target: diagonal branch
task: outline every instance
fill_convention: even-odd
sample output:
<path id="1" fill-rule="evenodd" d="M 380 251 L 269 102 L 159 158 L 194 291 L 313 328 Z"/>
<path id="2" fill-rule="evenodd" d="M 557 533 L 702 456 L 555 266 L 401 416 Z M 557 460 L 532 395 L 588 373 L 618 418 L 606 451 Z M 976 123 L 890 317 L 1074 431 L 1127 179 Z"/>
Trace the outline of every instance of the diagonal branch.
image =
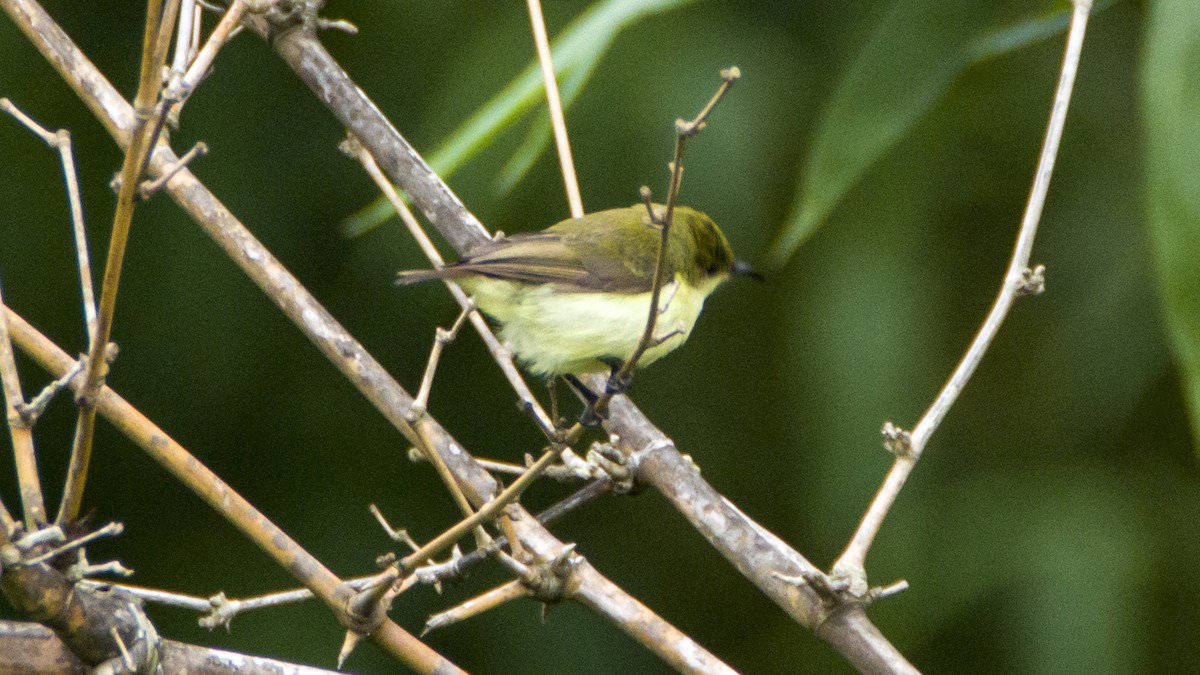
<path id="1" fill-rule="evenodd" d="M 562 103 L 559 94 L 551 50 L 540 0 L 527 0 L 527 4 L 540 67 L 542 73 L 549 111 L 559 156 L 559 160 L 571 214 L 574 219 L 584 216 L 584 209 L 565 122 Z"/>
<path id="2" fill-rule="evenodd" d="M 896 454 L 896 460 L 846 548 L 833 567 L 833 576 L 850 580 L 852 593 L 866 592 L 865 558 L 886 516 L 920 457 L 929 439 L 957 399 L 986 353 L 1015 300 L 1021 295 L 1040 292 L 1043 268 L 1029 269 L 1032 247 L 1049 187 L 1077 71 L 1092 0 L 1075 0 L 1057 87 L 1044 140 L 1030 193 L 1013 252 L 999 293 L 977 334 L 957 367 L 911 433 L 897 429 L 889 423 L 884 427 L 886 441 Z"/>

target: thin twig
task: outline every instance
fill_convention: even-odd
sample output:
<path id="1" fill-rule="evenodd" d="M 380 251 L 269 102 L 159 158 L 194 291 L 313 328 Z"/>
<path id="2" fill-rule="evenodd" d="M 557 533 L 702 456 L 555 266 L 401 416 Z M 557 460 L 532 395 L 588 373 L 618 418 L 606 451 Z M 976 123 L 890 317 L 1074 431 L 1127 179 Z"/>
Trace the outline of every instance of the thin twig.
<path id="1" fill-rule="evenodd" d="M 552 54 L 540 0 L 527 0 L 528 9 L 535 43 L 544 83 L 549 111 L 571 214 L 573 218 L 580 218 L 585 214 L 573 160 L 555 73 Z"/>
<path id="2" fill-rule="evenodd" d="M 90 337 L 85 382 L 78 400 L 80 408 L 62 500 L 55 521 L 60 524 L 72 522 L 79 516 L 92 449 L 95 421 L 94 396 L 102 385 L 108 363 L 104 357 L 110 338 L 125 251 L 128 241 L 139 180 L 146 166 L 162 125 L 162 111 L 154 109 L 162 84 L 161 75 L 169 43 L 169 31 L 174 25 L 179 0 L 148 0 L 144 30 L 139 80 L 133 107 L 140 113 L 132 142 L 125 155 L 120 175 L 120 183 L 95 328 Z"/>
<path id="3" fill-rule="evenodd" d="M 455 624 L 480 614 L 513 600 L 529 596 L 529 590 L 519 578 L 508 582 L 462 602 L 451 608 L 433 615 L 428 618 L 421 633 L 421 638 L 436 629 Z"/>
<path id="4" fill-rule="evenodd" d="M 643 188 L 642 196 L 647 205 L 651 221 L 659 223 L 661 233 L 650 293 L 648 316 L 645 328 L 637 346 L 618 371 L 613 373 L 608 384 L 596 400 L 589 405 L 589 413 L 603 415 L 612 396 L 623 391 L 627 387 L 639 360 L 646 351 L 655 345 L 657 320 L 661 310 L 659 306 L 662 289 L 666 282 L 670 230 L 682 180 L 684 148 L 687 140 L 704 129 L 708 116 L 740 76 L 740 69 L 733 67 L 721 71 L 722 84 L 696 117 L 689 121 L 676 120 L 676 139 L 668 194 L 663 214 L 656 214 L 650 203 L 649 188 Z"/>
<path id="5" fill-rule="evenodd" d="M 1086 26 L 1092 4 L 1092 0 L 1075 0 L 1056 92 L 1034 179 L 1011 259 L 998 295 L 982 325 L 959 364 L 911 433 L 901 431 L 889 434 L 900 442 L 895 462 L 846 548 L 833 567 L 833 576 L 851 579 L 853 585 L 852 592 L 866 592 L 865 558 L 885 518 L 921 455 L 928 441 L 958 397 L 986 353 L 1013 303 L 1029 280 L 1029 261 L 1065 123 L 1069 103 L 1079 63 Z"/>
<path id="6" fill-rule="evenodd" d="M 51 132 L 15 107 L 8 99 L 0 99 L 0 108 L 14 117 L 50 146 L 58 151 L 68 195 L 68 203 L 71 215 L 80 277 L 80 284 L 87 335 L 91 336 L 95 331 L 96 311 L 93 282 L 76 167 L 70 133 L 65 129 L 60 129 L 55 132 Z"/>
<path id="7" fill-rule="evenodd" d="M 37 468 L 36 452 L 31 426 L 19 411 L 24 405 L 23 393 L 10 339 L 8 323 L 5 316 L 0 316 L 0 384 L 3 390 L 7 423 L 10 431 L 26 530 L 31 532 L 44 526 L 47 521 L 43 495 Z M 11 517 L 5 512 L 5 532 L 11 532 Z M 6 312 L 6 307 L 0 294 L 0 312 Z"/>
<path id="8" fill-rule="evenodd" d="M 412 407 L 420 411 L 428 410 L 428 403 L 433 381 L 440 358 L 445 346 L 456 339 L 459 331 L 474 308 L 471 302 L 462 309 L 458 317 L 449 329 L 444 329 L 439 327 L 435 329 L 435 339 L 428 359 L 426 369 Z"/>
<path id="9" fill-rule="evenodd" d="M 170 93 L 175 100 L 170 113 L 177 118 L 183 106 L 208 72 L 219 50 L 227 43 L 238 26 L 247 8 L 243 0 L 234 0 L 225 12 L 220 21 L 181 77 Z M 177 51 L 176 56 L 177 62 L 179 57 Z"/>
<path id="10" fill-rule="evenodd" d="M 191 58 L 191 52 L 194 48 L 192 40 L 194 33 L 194 29 L 196 14 L 201 10 L 196 5 L 195 0 L 181 0 L 176 37 L 171 68 L 172 77 L 177 78 L 183 75 Z"/>
<path id="11" fill-rule="evenodd" d="M 552 446 L 523 474 L 494 498 L 482 506 L 478 511 L 452 526 L 423 546 L 397 563 L 402 570 L 410 572 L 450 546 L 472 529 L 496 516 L 507 506 L 517 499 L 548 466 L 558 459 L 565 445 L 557 444 Z"/>

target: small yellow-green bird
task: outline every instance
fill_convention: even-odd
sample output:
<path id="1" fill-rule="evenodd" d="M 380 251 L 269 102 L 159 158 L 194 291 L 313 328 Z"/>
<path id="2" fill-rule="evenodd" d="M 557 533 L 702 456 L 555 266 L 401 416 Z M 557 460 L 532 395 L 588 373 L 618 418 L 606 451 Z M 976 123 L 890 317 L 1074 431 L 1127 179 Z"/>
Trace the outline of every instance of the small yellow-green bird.
<path id="1" fill-rule="evenodd" d="M 500 324 L 499 335 L 529 372 L 547 378 L 616 369 L 636 349 L 647 324 L 652 283 L 661 237 L 660 225 L 654 224 L 644 203 L 630 207 L 600 211 L 560 222 L 540 232 L 515 234 L 480 244 L 459 261 L 438 269 L 399 272 L 396 282 L 401 285 L 433 279 L 454 279 L 473 297 L 477 307 Z M 746 264 L 736 261 L 725 235 L 707 215 L 688 207 L 675 207 L 669 234 L 665 281 L 660 294 L 656 333 L 664 341 L 648 349 L 638 361 L 638 367 L 650 364 L 685 343 L 709 295 L 734 274 L 757 276 Z M 665 207 L 653 206 L 660 216 Z"/>

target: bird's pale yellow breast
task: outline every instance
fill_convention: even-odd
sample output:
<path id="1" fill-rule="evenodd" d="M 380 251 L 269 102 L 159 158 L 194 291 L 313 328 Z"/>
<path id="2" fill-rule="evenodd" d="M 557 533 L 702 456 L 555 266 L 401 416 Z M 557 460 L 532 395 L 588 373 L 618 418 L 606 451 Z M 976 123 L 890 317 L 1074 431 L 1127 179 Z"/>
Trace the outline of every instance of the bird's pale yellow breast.
<path id="1" fill-rule="evenodd" d="M 635 350 L 648 318 L 650 293 L 562 292 L 551 284 L 535 285 L 479 277 L 463 280 L 463 286 L 474 298 L 479 308 L 502 324 L 500 337 L 531 372 L 543 376 L 602 371 L 607 368 L 599 359 L 625 360 Z M 679 274 L 661 289 L 656 333 L 659 337 L 670 335 L 663 343 L 650 348 L 639 360 L 639 365 L 648 365 L 683 344 L 692 330 L 707 297 L 725 279 L 721 277 L 706 279 L 698 286 L 688 285 Z"/>

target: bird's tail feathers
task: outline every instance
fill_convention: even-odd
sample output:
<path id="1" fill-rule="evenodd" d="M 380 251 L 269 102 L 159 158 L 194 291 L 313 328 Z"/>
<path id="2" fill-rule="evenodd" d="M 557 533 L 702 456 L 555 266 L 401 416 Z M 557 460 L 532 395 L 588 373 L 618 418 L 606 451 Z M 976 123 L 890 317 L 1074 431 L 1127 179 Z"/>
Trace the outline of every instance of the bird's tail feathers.
<path id="1" fill-rule="evenodd" d="M 411 270 L 398 272 L 394 282 L 397 286 L 401 286 L 446 277 L 444 269 Z"/>

